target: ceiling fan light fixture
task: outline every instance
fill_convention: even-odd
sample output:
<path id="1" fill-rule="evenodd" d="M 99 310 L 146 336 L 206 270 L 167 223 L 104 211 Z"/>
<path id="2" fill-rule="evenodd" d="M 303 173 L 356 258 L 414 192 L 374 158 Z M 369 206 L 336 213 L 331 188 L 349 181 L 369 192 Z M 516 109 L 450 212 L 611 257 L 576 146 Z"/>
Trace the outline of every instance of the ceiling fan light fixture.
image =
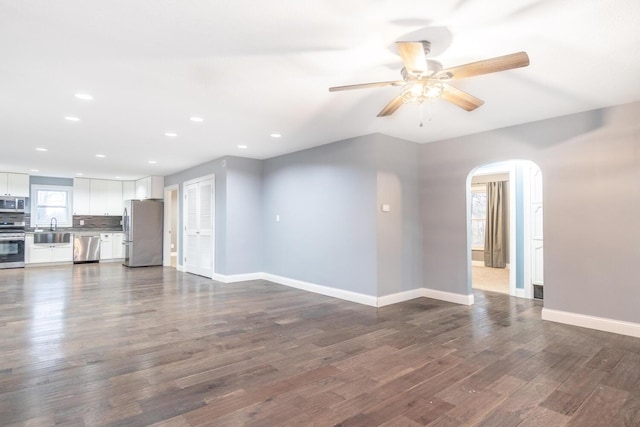
<path id="1" fill-rule="evenodd" d="M 401 92 L 402 102 L 406 104 L 422 104 L 422 103 L 435 101 L 441 97 L 444 87 L 440 82 L 431 80 L 425 81 L 417 81 L 409 82 L 401 87 Z"/>

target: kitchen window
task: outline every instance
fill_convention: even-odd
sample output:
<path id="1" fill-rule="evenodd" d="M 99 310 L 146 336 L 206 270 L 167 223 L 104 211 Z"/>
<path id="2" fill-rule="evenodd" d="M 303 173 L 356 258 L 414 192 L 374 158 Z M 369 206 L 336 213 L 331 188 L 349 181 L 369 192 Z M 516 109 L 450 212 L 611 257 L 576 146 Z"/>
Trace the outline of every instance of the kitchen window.
<path id="1" fill-rule="evenodd" d="M 49 227 L 54 217 L 58 226 L 71 227 L 73 222 L 72 215 L 72 201 L 73 187 L 61 186 L 32 185 L 31 198 L 31 227 Z"/>

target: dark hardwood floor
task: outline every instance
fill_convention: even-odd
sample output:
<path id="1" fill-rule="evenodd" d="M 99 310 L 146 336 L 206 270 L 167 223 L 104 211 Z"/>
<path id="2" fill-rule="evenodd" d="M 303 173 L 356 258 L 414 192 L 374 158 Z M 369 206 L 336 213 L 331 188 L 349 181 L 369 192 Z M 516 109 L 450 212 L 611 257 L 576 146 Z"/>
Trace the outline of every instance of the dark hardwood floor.
<path id="1" fill-rule="evenodd" d="M 476 305 L 467 307 L 424 298 L 377 309 L 259 281 L 226 285 L 166 268 L 126 269 L 117 263 L 0 270 L 0 425 L 170 426 L 233 425 L 272 426 L 420 426 L 640 426 L 640 339 L 540 321 L 541 303 L 488 292 L 476 292 Z"/>

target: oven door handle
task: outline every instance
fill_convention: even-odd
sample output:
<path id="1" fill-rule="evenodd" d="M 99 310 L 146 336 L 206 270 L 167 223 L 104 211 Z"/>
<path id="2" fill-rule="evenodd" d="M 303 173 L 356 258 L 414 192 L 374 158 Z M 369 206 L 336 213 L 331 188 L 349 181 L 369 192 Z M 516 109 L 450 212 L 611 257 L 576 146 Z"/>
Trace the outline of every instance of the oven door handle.
<path id="1" fill-rule="evenodd" d="M 0 242 L 7 241 L 25 241 L 25 238 L 23 237 L 4 237 L 0 236 Z"/>

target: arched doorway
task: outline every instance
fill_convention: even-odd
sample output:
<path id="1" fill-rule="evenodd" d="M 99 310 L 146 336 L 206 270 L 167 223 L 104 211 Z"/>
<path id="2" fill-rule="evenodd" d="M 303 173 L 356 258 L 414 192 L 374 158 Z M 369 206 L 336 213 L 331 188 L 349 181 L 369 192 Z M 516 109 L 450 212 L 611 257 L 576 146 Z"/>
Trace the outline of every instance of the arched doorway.
<path id="1" fill-rule="evenodd" d="M 524 160 L 510 160 L 502 162 L 480 165 L 472 170 L 467 177 L 467 225 L 468 281 L 469 291 L 476 290 L 505 293 L 514 296 L 528 298 L 543 298 L 543 288 L 542 175 L 538 166 L 532 162 Z"/>

